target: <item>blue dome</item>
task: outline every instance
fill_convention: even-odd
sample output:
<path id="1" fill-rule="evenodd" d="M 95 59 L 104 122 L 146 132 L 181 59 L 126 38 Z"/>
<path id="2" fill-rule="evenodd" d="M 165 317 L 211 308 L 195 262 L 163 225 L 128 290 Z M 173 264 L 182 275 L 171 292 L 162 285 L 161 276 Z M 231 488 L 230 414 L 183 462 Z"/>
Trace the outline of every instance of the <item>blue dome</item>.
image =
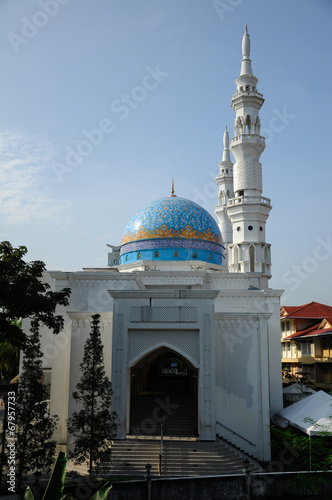
<path id="1" fill-rule="evenodd" d="M 144 260 L 201 260 L 218 264 L 223 264 L 223 255 L 222 237 L 218 225 L 212 216 L 203 208 L 196 203 L 186 199 L 174 196 L 170 196 L 151 202 L 138 211 L 126 227 L 121 244 L 121 264 Z"/>

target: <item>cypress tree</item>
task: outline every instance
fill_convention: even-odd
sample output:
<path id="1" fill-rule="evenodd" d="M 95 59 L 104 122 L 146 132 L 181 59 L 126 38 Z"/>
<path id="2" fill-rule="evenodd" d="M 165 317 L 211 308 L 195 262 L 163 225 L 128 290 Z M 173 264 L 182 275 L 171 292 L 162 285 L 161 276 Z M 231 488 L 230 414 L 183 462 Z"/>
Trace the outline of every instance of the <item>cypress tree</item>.
<path id="1" fill-rule="evenodd" d="M 34 319 L 31 323 L 31 334 L 27 338 L 24 350 L 23 369 L 19 379 L 19 384 L 16 402 L 17 413 L 16 440 L 17 447 L 16 452 L 18 485 L 20 486 L 23 474 L 29 473 L 34 473 L 38 476 L 49 471 L 54 461 L 56 442 L 51 439 L 57 424 L 58 417 L 50 415 L 47 389 L 41 381 L 43 375 L 42 364 L 42 354 L 40 345 L 39 324 L 38 320 Z"/>
<path id="2" fill-rule="evenodd" d="M 109 440 L 115 436 L 117 428 L 117 419 L 116 412 L 111 412 L 111 402 L 112 390 L 111 383 L 105 373 L 103 350 L 100 333 L 100 315 L 96 314 L 92 316 L 92 326 L 90 335 L 85 344 L 83 361 L 80 365 L 82 376 L 72 397 L 81 407 L 79 411 L 74 412 L 68 422 L 68 431 L 75 439 L 74 449 L 71 454 L 74 459 L 75 464 L 88 463 L 90 475 L 94 466 L 98 466 L 110 460 L 110 445 Z"/>

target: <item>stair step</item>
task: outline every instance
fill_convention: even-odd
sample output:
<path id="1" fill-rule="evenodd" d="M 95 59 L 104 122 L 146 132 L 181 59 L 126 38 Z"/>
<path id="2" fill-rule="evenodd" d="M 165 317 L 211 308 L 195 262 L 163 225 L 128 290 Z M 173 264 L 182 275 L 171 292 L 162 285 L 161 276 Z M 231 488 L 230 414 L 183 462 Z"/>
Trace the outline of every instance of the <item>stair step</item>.
<path id="1" fill-rule="evenodd" d="M 206 442 L 179 440 L 164 440 L 162 470 L 162 477 L 175 477 L 234 474 L 243 472 L 245 456 L 229 445 L 219 440 L 215 442 Z M 146 463 L 152 465 L 151 476 L 159 476 L 159 464 L 160 440 L 148 441 L 141 439 L 130 439 L 114 441 L 112 445 L 112 461 L 104 464 L 102 468 L 105 474 L 127 477 L 143 477 L 146 473 Z M 87 474 L 87 465 L 75 466 L 69 461 L 67 470 L 75 470 L 81 474 Z M 250 469 L 258 471 L 260 467 L 252 458 Z"/>

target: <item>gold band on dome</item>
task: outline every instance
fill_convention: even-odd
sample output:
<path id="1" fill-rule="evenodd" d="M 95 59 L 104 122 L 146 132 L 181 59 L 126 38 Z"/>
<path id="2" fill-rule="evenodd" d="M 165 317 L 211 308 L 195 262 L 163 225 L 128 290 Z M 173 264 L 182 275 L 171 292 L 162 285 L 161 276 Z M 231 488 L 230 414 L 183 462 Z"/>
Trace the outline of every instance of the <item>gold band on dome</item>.
<path id="1" fill-rule="evenodd" d="M 202 232 L 199 232 L 195 229 L 188 225 L 180 230 L 174 230 L 170 228 L 164 223 L 161 227 L 154 230 L 149 230 L 141 227 L 133 233 L 126 232 L 123 238 L 121 243 L 122 245 L 129 242 L 140 240 L 160 238 L 182 238 L 203 240 L 217 243 L 222 244 L 220 238 L 208 228 Z"/>

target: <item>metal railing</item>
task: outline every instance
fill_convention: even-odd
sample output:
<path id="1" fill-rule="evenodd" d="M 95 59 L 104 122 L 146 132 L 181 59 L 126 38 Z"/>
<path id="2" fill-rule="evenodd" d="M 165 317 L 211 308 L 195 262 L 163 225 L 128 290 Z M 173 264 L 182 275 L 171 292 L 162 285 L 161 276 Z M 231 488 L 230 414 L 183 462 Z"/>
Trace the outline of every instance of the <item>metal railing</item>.
<path id="1" fill-rule="evenodd" d="M 164 428 L 164 418 L 163 421 L 161 424 L 160 442 L 160 446 L 159 461 L 159 475 L 162 475 L 162 469 L 163 451 L 163 446 Z"/>

